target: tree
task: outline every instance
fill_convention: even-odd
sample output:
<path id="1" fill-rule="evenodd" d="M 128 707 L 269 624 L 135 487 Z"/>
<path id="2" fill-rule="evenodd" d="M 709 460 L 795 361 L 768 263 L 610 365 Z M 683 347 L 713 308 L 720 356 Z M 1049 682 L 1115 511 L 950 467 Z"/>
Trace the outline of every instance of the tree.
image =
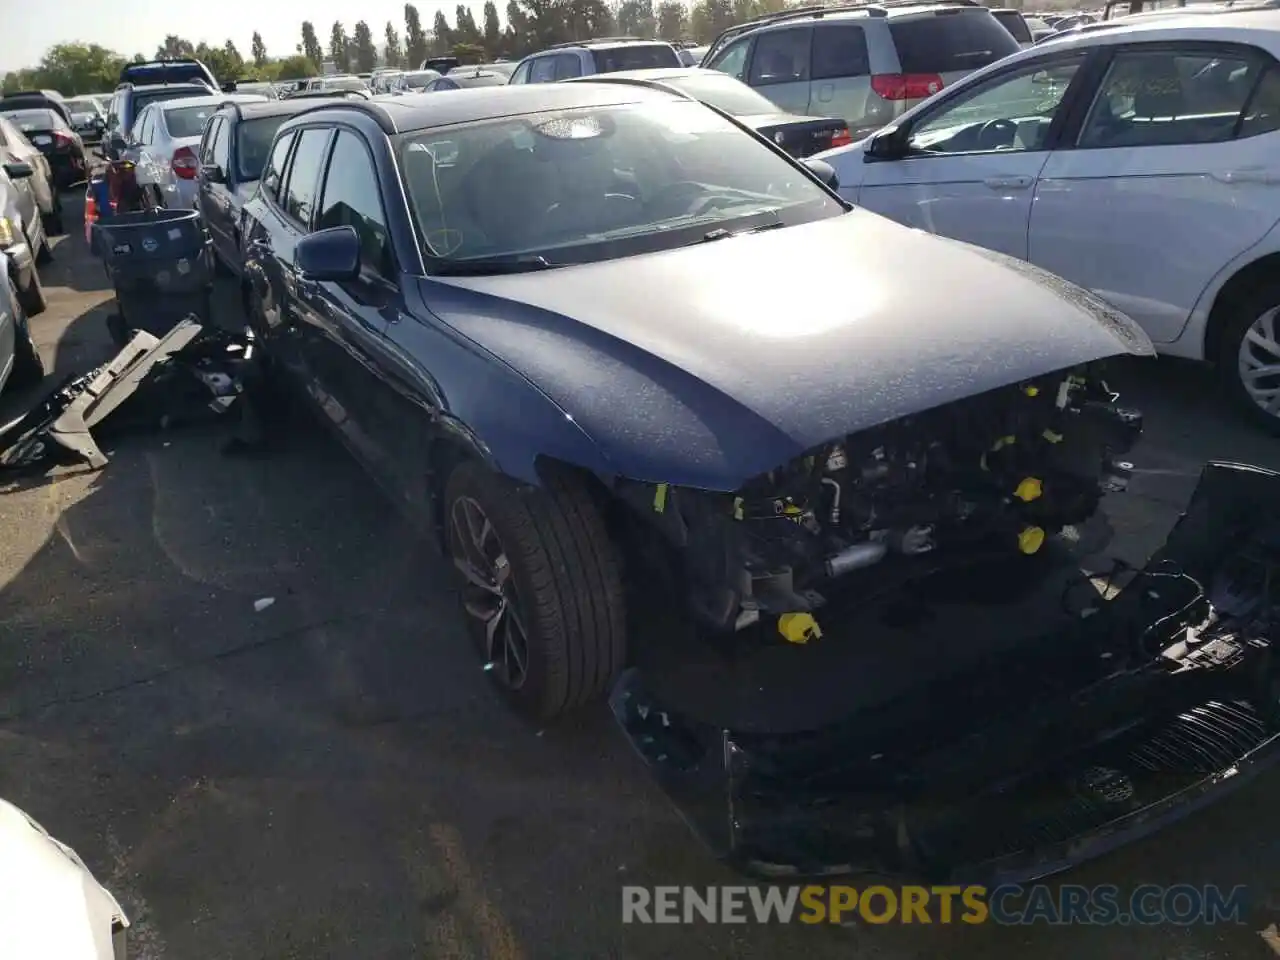
<path id="1" fill-rule="evenodd" d="M 373 42 L 371 31 L 367 23 L 362 20 L 355 24 L 351 46 L 357 72 L 371 72 L 377 64 L 377 52 Z"/>
<path id="2" fill-rule="evenodd" d="M 324 58 L 324 54 L 313 25 L 310 21 L 304 21 L 301 27 L 302 41 L 301 54 L 314 65 L 316 74 L 320 72 Z"/>
<path id="3" fill-rule="evenodd" d="M 254 65 L 259 68 L 263 67 L 267 62 L 267 53 L 264 41 L 260 33 L 255 31 L 252 36 L 252 40 L 251 51 Z"/>
<path id="4" fill-rule="evenodd" d="M 433 44 L 436 51 L 442 53 L 450 53 L 454 44 L 454 34 L 443 11 L 437 11 L 434 19 L 433 30 Z"/>
<path id="5" fill-rule="evenodd" d="M 621 35 L 650 38 L 656 36 L 658 29 L 653 0 L 622 0 L 616 11 L 616 22 L 618 30 Z"/>
<path id="6" fill-rule="evenodd" d="M 464 3 L 459 3 L 456 8 L 455 15 L 455 26 L 454 41 L 455 45 L 461 43 L 473 46 L 478 45 L 482 38 L 480 31 L 475 22 L 473 13 L 468 5 Z"/>
<path id="7" fill-rule="evenodd" d="M 211 47 L 203 42 L 197 45 L 191 55 L 206 64 L 217 79 L 222 82 L 234 80 L 244 73 L 244 63 L 233 43 L 229 40 L 221 47 Z"/>
<path id="8" fill-rule="evenodd" d="M 483 35 L 484 45 L 489 56 L 493 57 L 499 54 L 501 47 L 501 27 L 497 10 L 494 0 L 486 0 L 483 7 Z"/>
<path id="9" fill-rule="evenodd" d="M 351 43 L 341 22 L 335 21 L 332 26 L 329 47 L 330 58 L 339 72 L 345 73 L 350 71 Z"/>
<path id="10" fill-rule="evenodd" d="M 508 53 L 522 53 L 527 52 L 533 41 L 532 33 L 528 18 L 518 0 L 507 0 L 506 13 L 507 26 L 504 34 Z"/>
<path id="11" fill-rule="evenodd" d="M 405 57 L 407 66 L 416 70 L 426 58 L 428 51 L 428 41 L 422 26 L 419 13 L 416 7 L 410 3 L 406 3 L 404 8 L 405 30 Z"/>
<path id="12" fill-rule="evenodd" d="M 392 22 L 388 21 L 385 26 L 384 37 L 384 54 L 385 62 L 388 67 L 398 67 L 403 65 L 403 52 L 401 48 L 399 36 Z"/>
<path id="13" fill-rule="evenodd" d="M 665 0 L 657 7 L 657 35 L 662 39 L 669 41 L 674 41 L 684 38 L 690 31 L 688 12 L 684 5 L 677 0 Z"/>
<path id="14" fill-rule="evenodd" d="M 277 65 L 276 78 L 282 80 L 291 80 L 308 78 L 317 74 L 320 68 L 305 55 L 296 55 L 280 61 Z"/>
<path id="15" fill-rule="evenodd" d="M 50 48 L 37 66 L 5 74 L 0 85 L 5 93 L 25 89 L 55 88 L 66 95 L 98 92 L 113 89 L 118 81 L 120 71 L 126 62 L 124 57 L 113 51 L 95 44 L 66 43 Z M 135 61 L 146 59 L 135 56 Z"/>
<path id="16" fill-rule="evenodd" d="M 168 59 L 194 56 L 195 48 L 190 42 L 176 35 L 166 35 L 163 42 L 157 49 L 155 59 Z"/>

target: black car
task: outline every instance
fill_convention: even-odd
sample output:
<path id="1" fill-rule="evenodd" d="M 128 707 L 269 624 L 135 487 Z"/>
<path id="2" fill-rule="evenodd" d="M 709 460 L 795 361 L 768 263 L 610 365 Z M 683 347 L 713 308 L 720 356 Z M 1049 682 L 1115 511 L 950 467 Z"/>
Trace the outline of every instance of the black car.
<path id="1" fill-rule="evenodd" d="M 682 67 L 627 71 L 574 79 L 568 82 L 609 82 L 659 84 L 687 95 L 729 114 L 794 157 L 804 158 L 828 149 L 847 145 L 853 141 L 847 125 L 843 119 L 801 116 L 783 112 L 773 103 L 745 83 L 720 71 L 695 67 Z"/>
<path id="2" fill-rule="evenodd" d="M 219 108 L 208 121 L 199 149 L 197 207 L 209 232 L 216 261 L 220 269 L 239 275 L 242 267 L 240 233 L 241 215 L 244 204 L 255 189 L 262 174 L 276 130 L 286 119 L 314 106 L 316 101 L 303 99 L 255 103 L 228 103 Z"/>
<path id="3" fill-rule="evenodd" d="M 138 116 L 147 105 L 160 101 L 193 97 L 206 97 L 218 93 L 217 89 L 197 80 L 188 82 L 133 84 L 124 83 L 116 89 L 109 106 L 103 138 L 103 154 L 110 160 L 124 159 L 128 138 Z"/>
<path id="4" fill-rule="evenodd" d="M 6 109 L 0 103 L 0 112 L 38 149 L 48 162 L 54 187 L 64 188 L 87 179 L 88 159 L 83 140 L 58 111 L 45 107 L 38 108 Z"/>
<path id="5" fill-rule="evenodd" d="M 1172 577 L 1103 612 L 1067 560 L 1109 489 L 1121 487 L 1141 417 L 1118 408 L 1104 378 L 1108 358 L 1154 354 L 1146 334 L 1093 295 L 1021 262 L 904 227 L 840 201 L 820 160 L 796 161 L 699 101 L 645 84 L 558 83 L 316 105 L 280 125 L 259 188 L 245 205 L 243 290 L 274 375 L 297 387 L 385 491 L 439 532 L 485 676 L 517 707 L 536 718 L 557 717 L 613 691 L 614 715 L 667 790 L 736 862 L 800 874 L 864 866 L 936 872 L 999 852 L 1027 872 L 1052 870 L 1151 829 L 1155 804 L 1164 820 L 1193 809 L 1237 768 L 1254 770 L 1280 753 L 1279 670 L 1265 639 L 1280 543 L 1276 474 L 1212 485 L 1216 525 L 1192 520 L 1163 572 Z M 1155 751 L 1144 768 L 1109 751 L 1118 730 L 1136 750 L 1209 700 L 1219 705 L 1194 715 L 1215 737 L 1203 771 Z M 1216 627 L 1189 592 L 1221 575 L 1226 557 L 1241 564 L 1224 592 L 1241 625 Z M 1186 638 L 1191 610 L 1223 653 L 1219 661 Z M 1056 825 L 1052 850 L 1030 829 L 1011 829 L 1043 812 Z M 843 294 L 811 296 L 814 277 L 839 277 Z M 1243 540 L 1265 529 L 1275 542 L 1251 554 Z"/>

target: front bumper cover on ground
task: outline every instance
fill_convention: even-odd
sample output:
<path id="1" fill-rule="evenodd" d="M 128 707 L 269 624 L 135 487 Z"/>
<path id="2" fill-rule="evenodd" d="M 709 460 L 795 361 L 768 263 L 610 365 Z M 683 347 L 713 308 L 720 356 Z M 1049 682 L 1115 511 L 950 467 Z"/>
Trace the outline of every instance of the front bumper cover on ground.
<path id="1" fill-rule="evenodd" d="M 934 881 L 1021 882 L 1053 874 L 1143 836 L 1241 786 L 1280 757 L 1280 668 L 1271 649 L 1280 627 L 1280 474 L 1238 464 L 1210 463 L 1166 544 L 1112 599 L 1093 598 L 1069 626 L 1055 629 L 1039 647 L 989 659 L 918 693 L 917 711 L 854 711 L 846 720 L 802 733 L 740 733 L 667 710 L 640 669 L 626 673 L 610 699 L 615 718 L 687 822 L 717 855 L 744 872 L 762 877 L 816 877 L 861 872 L 902 874 Z M 1223 642 L 1205 633 L 1151 650 L 1153 630 L 1177 627 L 1174 618 L 1193 610 L 1227 618 L 1249 608 L 1250 625 Z"/>

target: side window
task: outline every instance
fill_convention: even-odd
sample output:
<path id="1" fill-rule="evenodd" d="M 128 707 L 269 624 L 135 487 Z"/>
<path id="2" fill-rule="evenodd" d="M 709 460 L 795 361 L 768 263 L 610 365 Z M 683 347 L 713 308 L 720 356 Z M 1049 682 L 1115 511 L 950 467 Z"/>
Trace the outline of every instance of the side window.
<path id="1" fill-rule="evenodd" d="M 359 135 L 346 131 L 339 131 L 331 156 L 322 193 L 321 212 L 316 225 L 317 229 L 347 225 L 355 228 L 361 239 L 361 258 L 363 266 L 390 280 L 395 274 L 376 172 L 372 158 Z"/>
<path id="2" fill-rule="evenodd" d="M 113 128 L 119 123 L 120 107 L 120 94 L 115 94 L 112 98 L 109 105 L 106 121 L 108 128 Z"/>
<path id="3" fill-rule="evenodd" d="M 133 130 L 132 139 L 138 143 L 142 144 L 146 144 L 150 142 L 150 131 L 152 115 L 152 111 L 145 109 L 135 122 Z"/>
<path id="4" fill-rule="evenodd" d="M 553 82 L 556 78 L 556 58 L 552 56 L 537 57 L 532 63 L 530 78 L 530 83 L 538 83 Z"/>
<path id="5" fill-rule="evenodd" d="M 218 126 L 212 146 L 212 162 L 222 168 L 224 172 L 228 171 L 230 164 L 230 138 L 232 126 L 231 121 L 226 118 L 221 118 L 218 122 Z"/>
<path id="6" fill-rule="evenodd" d="M 759 36 L 756 43 L 756 51 L 751 63 L 749 83 L 752 87 L 784 83 L 807 81 L 810 75 L 810 46 L 813 30 L 809 27 L 767 31 Z"/>
<path id="7" fill-rule="evenodd" d="M 312 128 L 301 131 L 297 147 L 292 154 L 282 205 L 290 216 L 306 226 L 310 223 L 315 204 L 319 175 L 330 133 L 329 128 Z"/>
<path id="8" fill-rule="evenodd" d="M 1049 63 L 1041 62 L 1002 75 L 946 102 L 910 131 L 909 146 L 915 153 L 942 154 L 981 152 L 1039 151 L 1045 149 L 1050 128 L 1061 107 L 1068 88 L 1084 60 L 1083 53 Z"/>
<path id="9" fill-rule="evenodd" d="M 460 89 L 458 85 L 454 81 L 443 77 L 433 82 L 432 91 L 443 91 Z"/>
<path id="10" fill-rule="evenodd" d="M 512 84 L 523 84 L 529 82 L 531 64 L 528 60 L 519 65 L 513 74 L 509 82 Z"/>
<path id="11" fill-rule="evenodd" d="M 279 138 L 272 150 L 262 178 L 261 190 L 273 199 L 277 199 L 279 189 L 286 160 L 291 146 L 295 138 L 295 133 L 289 132 Z"/>
<path id="12" fill-rule="evenodd" d="M 1245 109 L 1238 136 L 1242 138 L 1280 130 L 1280 66 L 1274 65 L 1268 68 Z"/>
<path id="13" fill-rule="evenodd" d="M 864 30 L 860 26 L 832 23 L 814 29 L 812 51 L 812 78 L 816 80 L 866 76 L 870 74 L 869 60 Z"/>
<path id="14" fill-rule="evenodd" d="M 226 121 L 220 117 L 214 117 L 206 128 L 200 145 L 199 156 L 201 164 L 213 164 L 213 145 L 219 131 Z"/>
<path id="15" fill-rule="evenodd" d="M 553 58 L 555 62 L 555 80 L 562 80 L 577 77 L 582 75 L 581 59 L 575 54 L 560 54 Z"/>
<path id="16" fill-rule="evenodd" d="M 1233 139 L 1266 64 L 1262 58 L 1244 52 L 1223 54 L 1191 48 L 1123 51 L 1114 56 L 1077 141 L 1081 148 L 1125 147 L 1215 143 Z"/>
<path id="17" fill-rule="evenodd" d="M 741 79 L 745 79 L 744 74 L 748 51 L 752 42 L 750 38 L 744 38 L 731 43 L 718 53 L 715 58 L 708 67 Z"/>

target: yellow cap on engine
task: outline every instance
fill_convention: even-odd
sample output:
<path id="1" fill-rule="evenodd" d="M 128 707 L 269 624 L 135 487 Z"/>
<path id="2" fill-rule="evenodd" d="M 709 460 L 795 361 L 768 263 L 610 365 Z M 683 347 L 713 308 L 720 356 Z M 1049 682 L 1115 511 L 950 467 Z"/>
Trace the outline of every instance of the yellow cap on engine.
<path id="1" fill-rule="evenodd" d="M 1019 483 L 1014 492 L 1014 496 L 1025 502 L 1031 502 L 1041 497 L 1043 492 L 1042 483 L 1038 478 L 1030 477 L 1026 477 Z"/>
<path id="2" fill-rule="evenodd" d="M 804 612 L 784 613 L 778 619 L 778 631 L 789 643 L 804 645 L 812 639 L 820 639 L 823 634 L 816 620 L 811 614 Z"/>
<path id="3" fill-rule="evenodd" d="M 1030 555 L 1035 554 L 1042 546 L 1046 537 L 1045 531 L 1037 526 L 1026 526 L 1018 535 L 1018 548 L 1023 554 Z"/>
<path id="4" fill-rule="evenodd" d="M 1033 398 L 1039 395 L 1039 388 L 1033 385 L 1029 385 L 1024 388 L 1025 395 Z"/>

